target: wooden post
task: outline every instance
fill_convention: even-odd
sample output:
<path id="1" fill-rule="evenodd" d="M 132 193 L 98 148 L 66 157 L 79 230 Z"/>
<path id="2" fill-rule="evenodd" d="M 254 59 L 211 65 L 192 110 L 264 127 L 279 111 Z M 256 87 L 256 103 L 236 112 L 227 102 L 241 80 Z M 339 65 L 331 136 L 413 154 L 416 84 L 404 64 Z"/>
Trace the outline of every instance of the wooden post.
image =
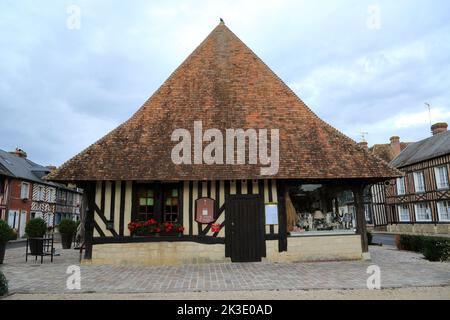
<path id="1" fill-rule="evenodd" d="M 286 190 L 286 185 L 284 180 L 277 180 L 277 188 L 278 204 L 279 228 L 278 232 L 279 242 L 279 252 L 283 252 L 287 251 L 288 244 L 287 241 L 287 220 L 286 201 L 285 194 Z"/>
<path id="2" fill-rule="evenodd" d="M 87 201 L 86 213 L 85 228 L 85 252 L 84 259 L 88 260 L 92 259 L 93 235 L 94 229 L 94 216 L 95 194 L 95 182 L 86 183 L 86 189 L 85 189 Z"/>
<path id="3" fill-rule="evenodd" d="M 363 254 L 368 252 L 368 242 L 366 224 L 364 205 L 364 190 L 365 184 L 360 184 L 353 187 L 353 191 L 356 213 L 357 229 L 357 234 L 361 235 L 362 250 Z"/>

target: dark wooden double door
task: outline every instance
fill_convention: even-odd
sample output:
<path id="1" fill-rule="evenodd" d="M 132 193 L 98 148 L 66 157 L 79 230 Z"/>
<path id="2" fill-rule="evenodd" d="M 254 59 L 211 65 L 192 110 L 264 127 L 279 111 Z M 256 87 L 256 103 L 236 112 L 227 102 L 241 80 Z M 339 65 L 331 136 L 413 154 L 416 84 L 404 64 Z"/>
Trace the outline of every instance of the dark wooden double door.
<path id="1" fill-rule="evenodd" d="M 265 227 L 263 201 L 259 195 L 231 195 L 226 197 L 226 238 L 227 256 L 231 257 L 232 262 L 259 262 L 266 255 L 265 236 Z"/>

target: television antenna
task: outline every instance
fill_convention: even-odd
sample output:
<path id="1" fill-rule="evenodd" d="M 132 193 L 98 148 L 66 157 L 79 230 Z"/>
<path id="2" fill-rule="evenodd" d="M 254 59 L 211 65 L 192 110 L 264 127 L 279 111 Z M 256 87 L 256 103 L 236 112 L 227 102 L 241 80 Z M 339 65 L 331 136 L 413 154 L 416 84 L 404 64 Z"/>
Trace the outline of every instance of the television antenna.
<path id="1" fill-rule="evenodd" d="M 431 108 L 432 108 L 431 104 L 426 102 L 425 104 L 428 109 L 429 117 L 429 119 L 430 129 L 432 125 L 431 112 Z"/>
<path id="2" fill-rule="evenodd" d="M 369 134 L 368 132 L 360 131 L 359 133 L 362 139 L 362 142 L 367 142 L 365 138 L 367 137 L 365 136 Z"/>

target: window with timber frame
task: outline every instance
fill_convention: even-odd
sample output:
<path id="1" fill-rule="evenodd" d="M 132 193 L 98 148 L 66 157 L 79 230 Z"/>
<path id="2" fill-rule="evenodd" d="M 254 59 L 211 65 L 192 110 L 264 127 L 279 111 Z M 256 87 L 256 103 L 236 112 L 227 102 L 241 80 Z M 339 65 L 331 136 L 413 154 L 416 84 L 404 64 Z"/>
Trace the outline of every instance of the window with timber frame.
<path id="1" fill-rule="evenodd" d="M 165 184 L 156 183 L 152 184 L 135 184 L 134 199 L 134 207 L 132 221 L 147 221 L 151 219 L 156 219 L 159 223 L 170 222 L 179 222 L 180 213 L 179 198 L 180 188 L 178 184 Z"/>

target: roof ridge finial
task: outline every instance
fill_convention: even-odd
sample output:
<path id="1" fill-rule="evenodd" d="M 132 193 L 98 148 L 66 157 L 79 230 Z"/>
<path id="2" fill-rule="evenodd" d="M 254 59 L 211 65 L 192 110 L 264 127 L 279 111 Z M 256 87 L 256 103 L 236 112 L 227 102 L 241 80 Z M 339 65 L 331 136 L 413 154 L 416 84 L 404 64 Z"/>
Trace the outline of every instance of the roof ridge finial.
<path id="1" fill-rule="evenodd" d="M 224 26 L 225 23 L 223 19 L 221 17 L 220 20 L 220 24 L 223 24 Z"/>

